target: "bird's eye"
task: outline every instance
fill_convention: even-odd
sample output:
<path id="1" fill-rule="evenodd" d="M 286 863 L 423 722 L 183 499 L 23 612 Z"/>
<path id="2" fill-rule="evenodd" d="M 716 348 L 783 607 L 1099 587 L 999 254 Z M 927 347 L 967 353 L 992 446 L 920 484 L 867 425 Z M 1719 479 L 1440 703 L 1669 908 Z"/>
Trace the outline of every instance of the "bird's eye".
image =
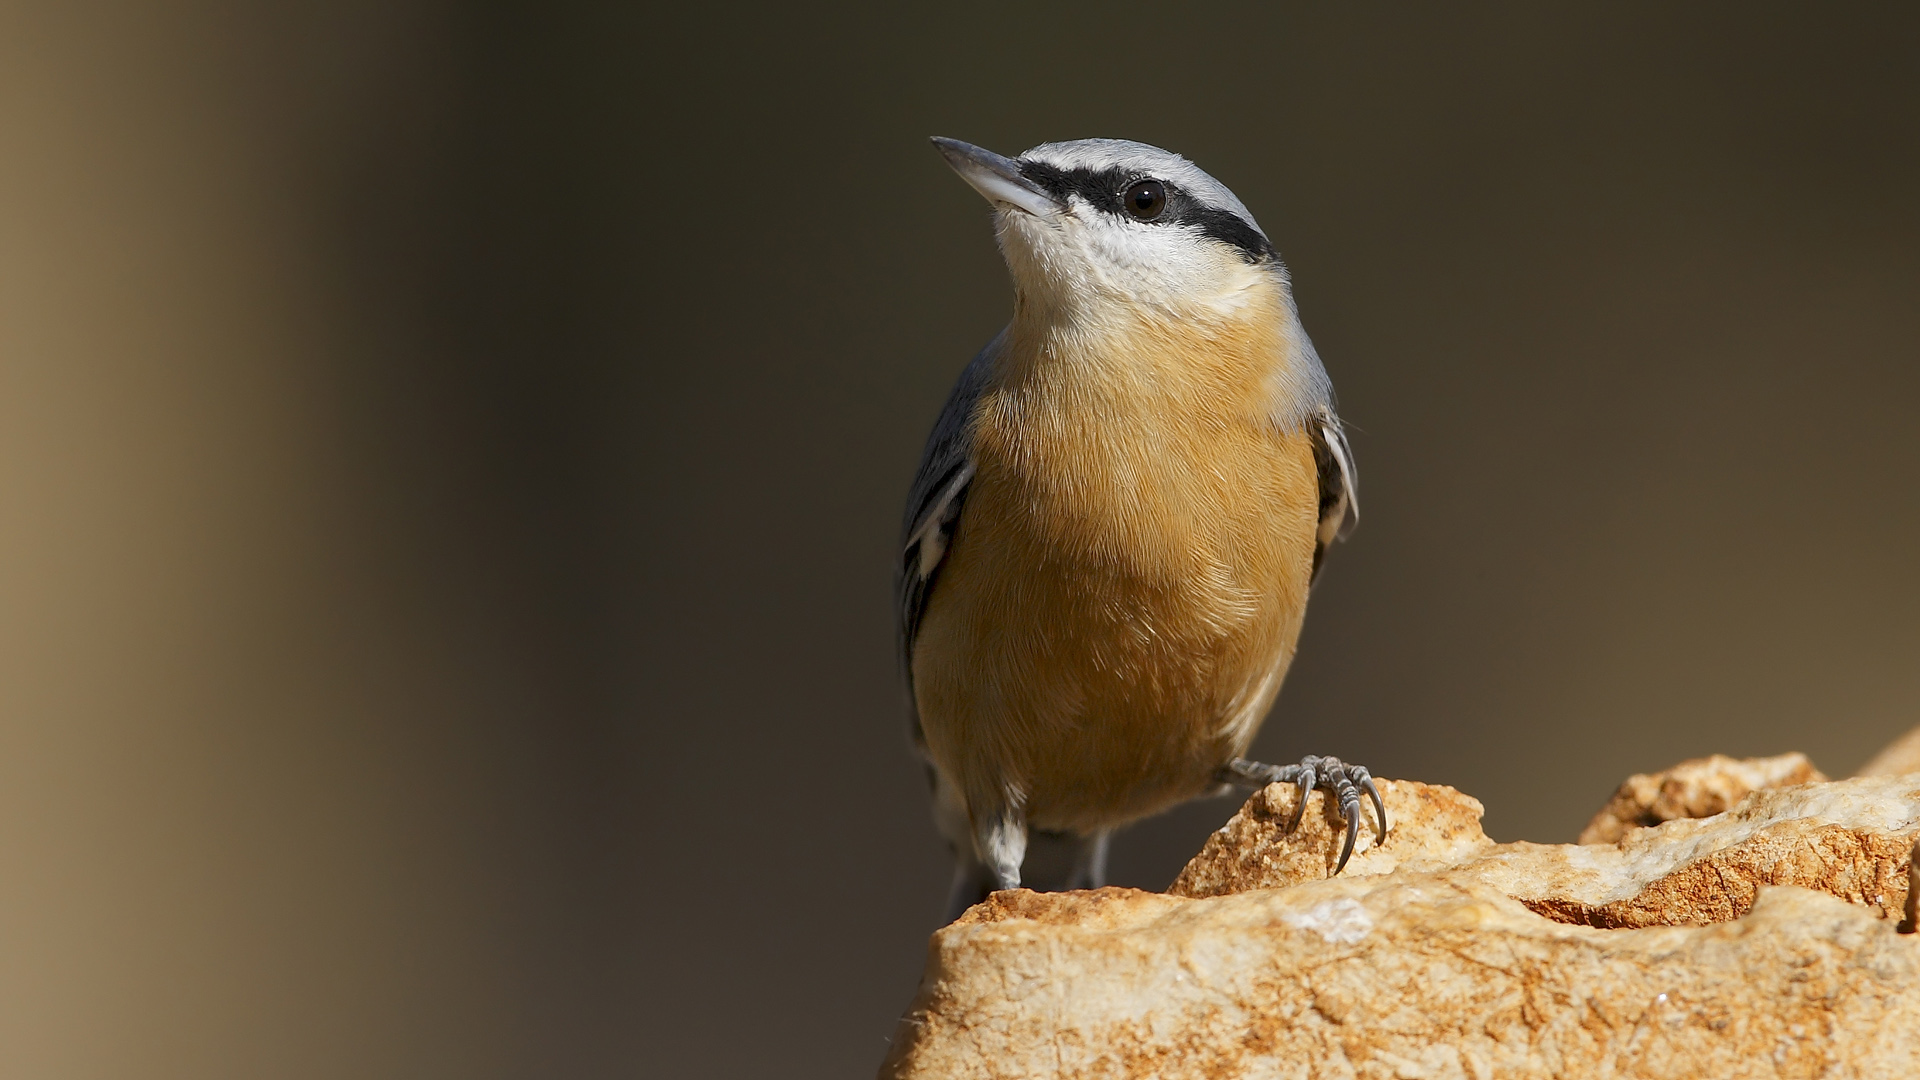
<path id="1" fill-rule="evenodd" d="M 1165 185 L 1157 180 L 1147 179 L 1135 182 L 1124 192 L 1123 203 L 1128 213 L 1137 220 L 1148 222 L 1155 220 L 1164 212 L 1167 195 Z"/>

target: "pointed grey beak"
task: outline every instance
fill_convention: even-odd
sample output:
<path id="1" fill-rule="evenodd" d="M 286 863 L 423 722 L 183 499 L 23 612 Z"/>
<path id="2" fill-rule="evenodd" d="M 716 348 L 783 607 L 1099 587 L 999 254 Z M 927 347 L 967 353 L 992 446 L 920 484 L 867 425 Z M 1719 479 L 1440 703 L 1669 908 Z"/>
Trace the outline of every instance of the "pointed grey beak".
<path id="1" fill-rule="evenodd" d="M 1023 176 L 1018 162 L 962 141 L 941 137 L 932 137 L 931 141 L 959 176 L 996 206 L 1009 206 L 1039 217 L 1048 217 L 1063 209 L 1065 204 Z"/>

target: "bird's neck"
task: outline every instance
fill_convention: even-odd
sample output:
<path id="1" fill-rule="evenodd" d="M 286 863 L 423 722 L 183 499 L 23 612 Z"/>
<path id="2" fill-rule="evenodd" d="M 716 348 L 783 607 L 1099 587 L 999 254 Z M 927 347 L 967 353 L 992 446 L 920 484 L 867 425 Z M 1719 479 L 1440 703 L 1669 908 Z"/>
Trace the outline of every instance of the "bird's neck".
<path id="1" fill-rule="evenodd" d="M 993 379 L 1007 393 L 1100 417 L 1146 421 L 1184 409 L 1225 421 L 1255 419 L 1291 426 L 1325 401 L 1324 383 L 1279 274 L 1262 274 L 1231 295 L 1175 307 L 1150 306 L 1116 298 L 1062 304 L 1019 297 Z"/>

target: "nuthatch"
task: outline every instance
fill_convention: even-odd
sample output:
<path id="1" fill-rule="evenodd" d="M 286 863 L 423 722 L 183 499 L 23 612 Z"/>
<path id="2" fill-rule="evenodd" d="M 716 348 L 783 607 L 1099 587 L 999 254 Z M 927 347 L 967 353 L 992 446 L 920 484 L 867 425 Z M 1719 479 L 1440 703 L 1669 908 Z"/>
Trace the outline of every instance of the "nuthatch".
<path id="1" fill-rule="evenodd" d="M 1031 831 L 1071 850 L 1066 888 L 1101 885 L 1110 830 L 1228 785 L 1297 782 L 1300 812 L 1316 785 L 1331 790 L 1348 824 L 1340 869 L 1357 839 L 1362 789 L 1371 797 L 1382 839 L 1386 813 L 1366 768 L 1316 756 L 1283 768 L 1244 760 L 1295 652 L 1310 587 L 1330 542 L 1347 535 L 1357 516 L 1355 471 L 1326 373 L 1298 318 L 1286 271 L 1268 238 L 1232 192 L 1182 157 L 1141 143 L 1098 139 L 1040 145 L 1011 160 L 955 139 L 933 139 L 950 166 L 994 206 L 997 238 L 1016 289 L 1012 322 L 964 368 L 934 427 L 909 494 L 898 599 L 917 746 L 929 766 L 936 822 L 957 853 L 952 915 L 993 889 L 1019 887 Z"/>

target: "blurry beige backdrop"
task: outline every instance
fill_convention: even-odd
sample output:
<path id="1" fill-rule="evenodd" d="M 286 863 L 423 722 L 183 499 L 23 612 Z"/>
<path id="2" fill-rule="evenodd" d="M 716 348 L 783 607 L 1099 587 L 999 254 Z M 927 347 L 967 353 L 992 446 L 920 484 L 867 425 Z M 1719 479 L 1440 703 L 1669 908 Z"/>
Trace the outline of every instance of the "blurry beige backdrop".
<path id="1" fill-rule="evenodd" d="M 912 990 L 946 876 L 903 736 L 888 592 L 900 497 L 947 384 L 1009 308 L 985 209 L 924 144 L 936 132 L 1012 153 L 1042 140 L 1115 134 L 1179 149 L 1234 188 L 1280 246 L 1355 433 L 1365 515 L 1316 594 L 1300 659 L 1257 750 L 1268 761 L 1327 751 L 1481 796 L 1495 837 L 1567 840 L 1624 775 L 1698 754 L 1802 751 L 1841 774 L 1920 719 L 1920 198 L 1920 24 L 1913 15 L 1738 5 L 1544 12 L 1535 5 L 970 6 L 938 12 L 562 5 L 74 3 L 0 6 L 0 1077 L 336 1077 L 837 1076 L 866 1074 Z M 1117 879 L 1157 889 L 1234 806 L 1218 801 L 1136 827 L 1117 842 Z"/>

